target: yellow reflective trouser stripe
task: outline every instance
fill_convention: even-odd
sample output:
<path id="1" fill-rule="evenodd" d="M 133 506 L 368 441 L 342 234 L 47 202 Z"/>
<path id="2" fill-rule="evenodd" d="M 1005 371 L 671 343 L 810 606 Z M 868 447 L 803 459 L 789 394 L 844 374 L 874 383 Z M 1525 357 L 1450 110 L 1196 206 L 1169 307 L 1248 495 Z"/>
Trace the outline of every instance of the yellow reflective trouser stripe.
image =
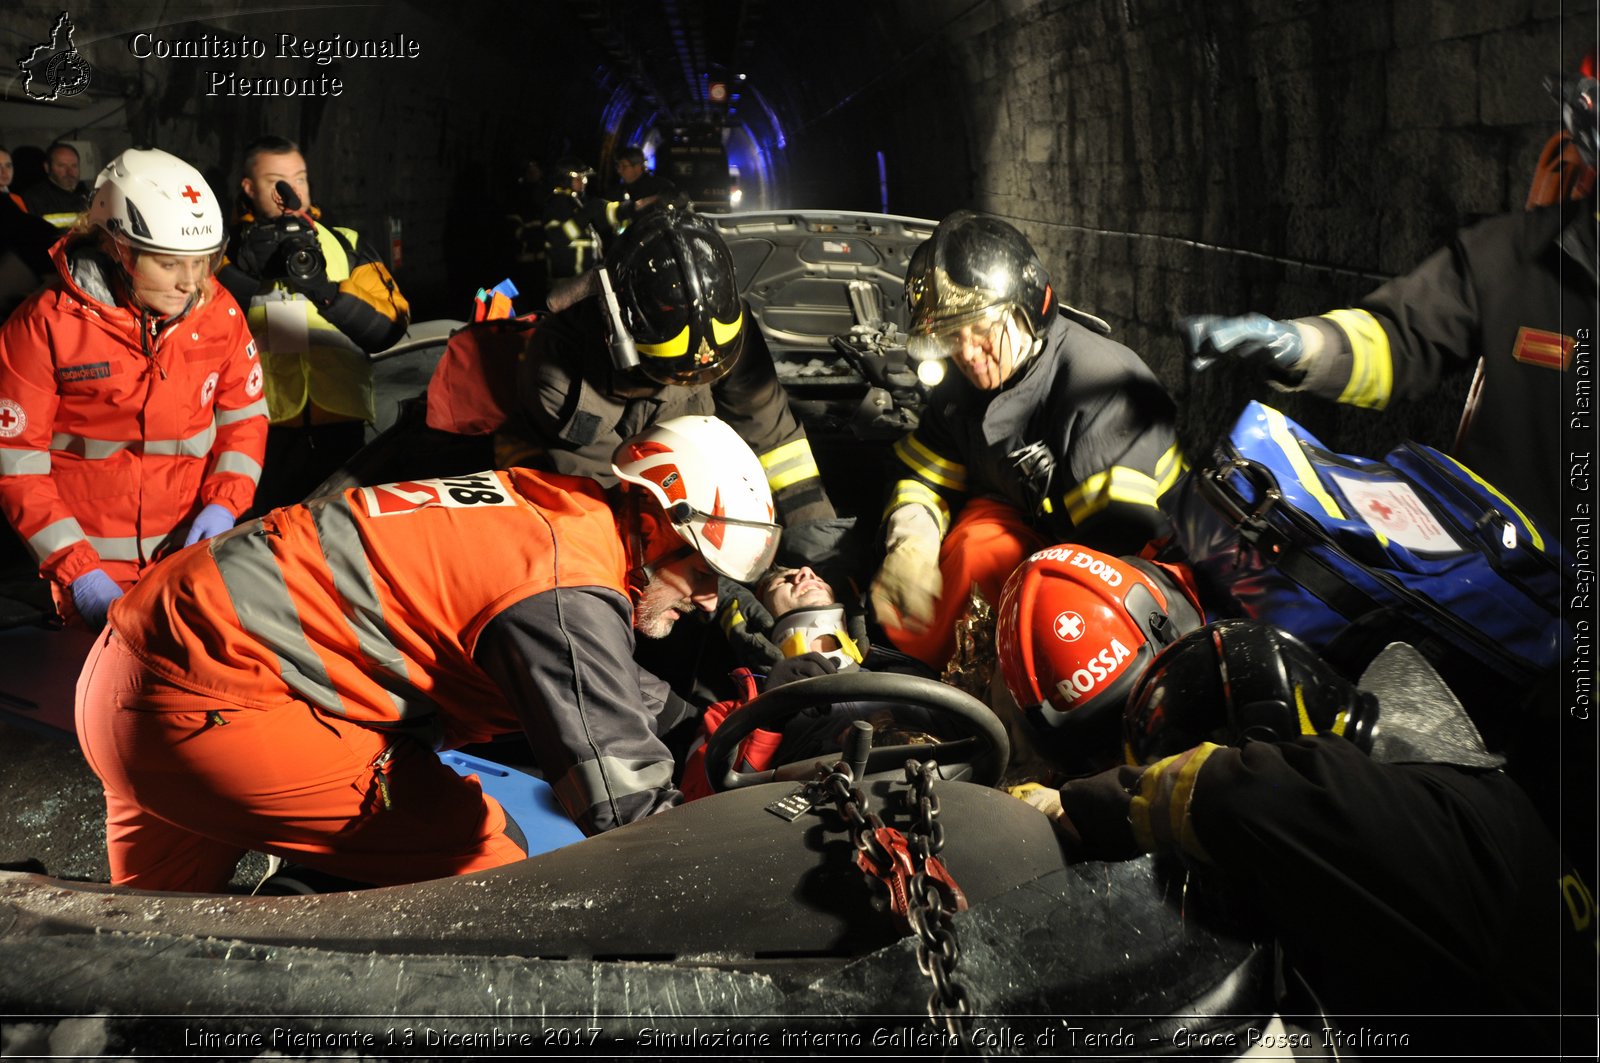
<path id="1" fill-rule="evenodd" d="M 1158 459 L 1155 469 L 1155 477 L 1158 497 L 1170 489 L 1187 468 L 1187 463 L 1175 443 Z"/>
<path id="2" fill-rule="evenodd" d="M 1443 455 L 1480 486 L 1506 505 L 1519 519 L 1533 546 L 1542 552 L 1545 548 L 1543 538 L 1527 516 L 1512 500 L 1469 468 L 1449 455 Z"/>
<path id="3" fill-rule="evenodd" d="M 913 432 L 895 443 L 894 455 L 917 476 L 933 484 L 958 492 L 966 491 L 966 467 L 936 454 L 917 438 Z"/>
<path id="4" fill-rule="evenodd" d="M 0 448 L 0 476 L 19 475 L 48 475 L 52 469 L 52 459 L 49 451 L 26 448 Z"/>
<path id="5" fill-rule="evenodd" d="M 820 473 L 807 439 L 801 438 L 770 450 L 759 456 L 771 490 L 776 492 L 803 480 L 820 477 Z"/>
<path id="6" fill-rule="evenodd" d="M 1331 321 L 1346 335 L 1352 351 L 1351 375 L 1337 401 L 1342 403 L 1381 410 L 1385 409 L 1390 399 L 1393 383 L 1393 365 L 1388 335 L 1374 316 L 1367 311 L 1344 308 L 1321 315 Z"/>
<path id="7" fill-rule="evenodd" d="M 1063 502 L 1074 525 L 1081 525 L 1090 517 L 1103 510 L 1113 502 L 1157 507 L 1158 485 L 1154 478 L 1135 469 L 1115 465 L 1110 470 L 1087 477 L 1063 497 Z"/>
<path id="8" fill-rule="evenodd" d="M 1346 520 L 1345 516 L 1323 486 L 1321 480 L 1306 458 L 1298 439 L 1292 434 L 1283 415 L 1271 407 L 1264 407 L 1269 434 L 1290 464 L 1296 478 L 1329 517 L 1338 520 Z"/>
<path id="9" fill-rule="evenodd" d="M 906 505 L 920 505 L 932 512 L 941 538 L 947 533 L 951 519 L 951 515 L 948 505 L 942 497 L 920 480 L 903 479 L 896 482 L 883 514 L 883 521 L 895 510 Z"/>

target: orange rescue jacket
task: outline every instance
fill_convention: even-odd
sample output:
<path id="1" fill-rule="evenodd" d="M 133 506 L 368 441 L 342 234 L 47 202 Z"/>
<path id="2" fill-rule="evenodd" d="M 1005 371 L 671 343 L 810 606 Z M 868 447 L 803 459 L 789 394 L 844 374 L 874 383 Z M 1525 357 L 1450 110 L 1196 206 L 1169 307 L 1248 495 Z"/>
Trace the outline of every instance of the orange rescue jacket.
<path id="1" fill-rule="evenodd" d="M 603 491 L 593 480 L 515 469 L 362 488 L 273 512 L 187 550 L 154 570 L 111 608 L 110 626 L 149 667 L 175 684 L 247 708 L 267 708 L 297 699 L 367 726 L 421 730 L 439 747 L 450 747 L 521 729 L 504 693 L 473 660 L 478 635 L 500 611 L 535 594 L 559 587 L 599 587 L 627 595 L 625 551 Z"/>
<path id="2" fill-rule="evenodd" d="M 202 305 L 180 318 L 160 322 L 139 310 L 90 296 L 73 276 L 68 236 L 51 249 L 60 281 L 27 300 L 0 329 L 0 508 L 32 550 L 44 576 L 64 585 L 98 567 L 125 584 L 168 549 L 180 546 L 189 521 L 204 505 L 216 503 L 239 515 L 249 508 L 260 473 L 267 427 L 262 374 L 243 311 L 213 278 Z"/>

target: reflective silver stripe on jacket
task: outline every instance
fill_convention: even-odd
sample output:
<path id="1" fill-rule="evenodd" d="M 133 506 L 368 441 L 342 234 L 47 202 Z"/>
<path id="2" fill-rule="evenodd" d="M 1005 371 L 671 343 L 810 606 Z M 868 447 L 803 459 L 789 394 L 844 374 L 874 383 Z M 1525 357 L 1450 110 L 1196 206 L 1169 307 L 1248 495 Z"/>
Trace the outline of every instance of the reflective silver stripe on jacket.
<path id="1" fill-rule="evenodd" d="M 51 450 L 72 454 L 90 460 L 103 460 L 129 447 L 140 447 L 146 455 L 177 455 L 193 457 L 204 457 L 209 454 L 216 435 L 215 423 L 184 439 L 154 439 L 139 441 L 97 439 L 68 433 L 57 433 L 52 436 Z"/>
<path id="2" fill-rule="evenodd" d="M 148 455 L 204 457 L 210 453 L 216 437 L 216 426 L 213 422 L 200 431 L 186 438 L 173 440 L 160 440 L 148 439 L 143 442 L 143 452 Z"/>
<path id="3" fill-rule="evenodd" d="M 103 460 L 133 445 L 130 441 L 100 440 L 64 433 L 57 433 L 52 436 L 50 450 L 70 454 L 92 460 Z"/>
<path id="4" fill-rule="evenodd" d="M 38 560 L 42 561 L 58 550 L 86 539 L 80 524 L 75 518 L 70 517 L 52 523 L 29 537 L 28 544 Z"/>
<path id="5" fill-rule="evenodd" d="M 262 398 L 246 406 L 235 409 L 227 409 L 217 408 L 214 412 L 214 422 L 218 427 L 222 427 L 257 416 L 268 416 L 268 408 L 266 400 Z"/>
<path id="6" fill-rule="evenodd" d="M 50 452 L 28 448 L 0 448 L 0 475 L 48 475 L 52 469 Z"/>
<path id="7" fill-rule="evenodd" d="M 211 539 L 211 552 L 244 630 L 277 655 L 282 676 L 291 689 L 319 708 L 344 715 L 348 711 L 307 638 L 286 581 L 271 548 L 271 537 L 260 530 Z M 381 605 L 355 521 L 342 497 L 334 496 L 308 504 L 334 585 L 346 608 L 341 610 L 365 659 L 383 674 L 367 673 L 388 694 L 399 718 L 406 719 L 437 713 L 437 704 L 407 679 L 405 663 L 381 615 Z"/>
<path id="8" fill-rule="evenodd" d="M 242 475 L 250 479 L 252 483 L 258 483 L 262 469 L 260 463 L 243 452 L 229 450 L 220 453 L 213 470 L 216 473 L 230 473 Z"/>
<path id="9" fill-rule="evenodd" d="M 608 800 L 669 787 L 672 781 L 673 764 L 669 761 L 625 760 L 612 757 L 602 757 L 574 764 L 569 771 L 554 782 L 553 788 L 567 809 L 587 809 Z"/>
<path id="10" fill-rule="evenodd" d="M 85 536 L 86 540 L 104 560 L 138 562 L 151 557 L 170 536 L 171 528 L 164 534 L 146 537 L 141 540 L 133 536 L 119 537 L 105 537 Z"/>

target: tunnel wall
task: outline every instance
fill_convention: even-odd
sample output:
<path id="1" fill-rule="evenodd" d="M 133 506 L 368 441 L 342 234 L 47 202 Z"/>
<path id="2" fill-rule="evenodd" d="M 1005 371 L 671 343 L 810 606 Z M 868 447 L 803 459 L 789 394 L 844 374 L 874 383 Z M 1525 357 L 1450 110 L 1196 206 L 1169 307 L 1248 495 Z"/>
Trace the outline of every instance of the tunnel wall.
<path id="1" fill-rule="evenodd" d="M 905 36 L 893 58 L 898 76 L 870 84 L 819 132 L 848 145 L 847 129 L 870 130 L 890 158 L 893 211 L 935 217 L 965 205 L 1013 220 L 1030 238 L 1055 276 L 1062 299 L 1107 318 L 1119 339 L 1145 355 L 1175 392 L 1186 393 L 1174 323 L 1184 313 L 1260 311 L 1291 317 L 1345 305 L 1390 275 L 1406 272 L 1460 227 L 1485 216 L 1522 207 L 1540 146 L 1560 125 L 1560 110 L 1540 86 L 1544 75 L 1574 69 L 1597 24 L 1593 0 L 1073 0 L 917 0 L 898 7 Z M 1467 383 L 1462 377 L 1430 401 L 1382 416 L 1268 395 L 1339 445 L 1374 453 L 1404 434 L 1448 446 Z M 1220 380 L 1201 380 L 1193 404 L 1218 409 Z"/>

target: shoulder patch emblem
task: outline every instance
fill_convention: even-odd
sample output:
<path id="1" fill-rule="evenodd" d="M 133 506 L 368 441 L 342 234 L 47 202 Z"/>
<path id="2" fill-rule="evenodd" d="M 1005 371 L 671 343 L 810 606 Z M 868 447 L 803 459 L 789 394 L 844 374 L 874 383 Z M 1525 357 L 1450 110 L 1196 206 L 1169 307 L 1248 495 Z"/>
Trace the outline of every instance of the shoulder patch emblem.
<path id="1" fill-rule="evenodd" d="M 1522 327 L 1518 332 L 1512 354 L 1515 360 L 1523 363 L 1561 371 L 1565 371 L 1570 365 L 1574 339 L 1561 333 Z"/>
<path id="2" fill-rule="evenodd" d="M 0 399 L 0 438 L 10 438 L 21 434 L 26 428 L 28 421 L 26 412 L 21 405 L 11 399 Z"/>

